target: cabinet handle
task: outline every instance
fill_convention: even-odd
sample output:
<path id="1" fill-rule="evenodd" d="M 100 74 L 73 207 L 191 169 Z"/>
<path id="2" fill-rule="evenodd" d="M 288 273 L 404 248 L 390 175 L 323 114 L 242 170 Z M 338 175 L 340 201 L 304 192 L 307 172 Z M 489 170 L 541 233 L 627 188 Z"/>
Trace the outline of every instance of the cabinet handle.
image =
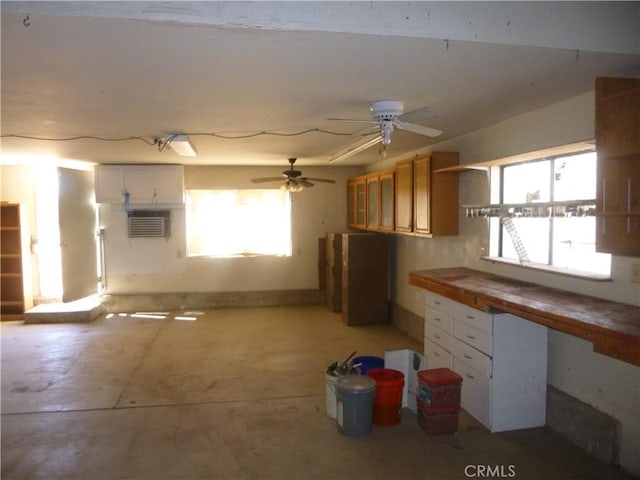
<path id="1" fill-rule="evenodd" d="M 465 353 L 464 355 L 463 353 L 463 357 L 467 359 L 472 359 L 472 356 L 469 355 Z"/>
<path id="2" fill-rule="evenodd" d="M 475 376 L 471 375 L 472 374 L 465 373 L 465 376 L 471 379 L 475 379 Z"/>
<path id="3" fill-rule="evenodd" d="M 631 217 L 629 216 L 631 212 L 631 177 L 628 177 L 627 182 L 627 214 L 629 214 L 627 217 L 627 234 L 631 234 Z"/>
<path id="4" fill-rule="evenodd" d="M 602 222 L 602 235 L 605 235 L 606 229 L 606 216 L 604 216 L 604 215 L 606 211 L 606 177 L 603 177 L 602 182 L 602 215 L 603 213 Z"/>
<path id="5" fill-rule="evenodd" d="M 443 321 L 438 317 L 435 317 L 434 320 L 438 322 L 439 322 Z"/>
<path id="6" fill-rule="evenodd" d="M 466 334 L 465 337 L 469 339 L 474 340 L 475 338 L 476 337 L 470 334 Z"/>
<path id="7" fill-rule="evenodd" d="M 472 320 L 473 320 L 476 318 L 472 315 L 466 315 L 466 318 Z"/>
<path id="8" fill-rule="evenodd" d="M 433 354 L 434 356 L 439 357 L 440 357 L 440 354 L 438 352 L 434 351 Z"/>
<path id="9" fill-rule="evenodd" d="M 441 337 L 436 333 L 433 334 L 434 338 L 439 339 L 441 339 Z"/>

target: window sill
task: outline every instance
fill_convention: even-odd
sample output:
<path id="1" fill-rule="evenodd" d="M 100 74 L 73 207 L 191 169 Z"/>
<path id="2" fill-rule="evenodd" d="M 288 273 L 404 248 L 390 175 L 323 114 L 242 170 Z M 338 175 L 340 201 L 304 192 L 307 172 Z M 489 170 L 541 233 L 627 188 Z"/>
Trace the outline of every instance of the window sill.
<path id="1" fill-rule="evenodd" d="M 493 263 L 498 263 L 533 270 L 579 279 L 600 282 L 607 282 L 612 280 L 610 275 L 599 274 L 563 268 L 555 267 L 548 265 L 533 263 L 529 263 L 521 264 L 519 261 L 498 257 L 483 256 L 479 259 Z"/>

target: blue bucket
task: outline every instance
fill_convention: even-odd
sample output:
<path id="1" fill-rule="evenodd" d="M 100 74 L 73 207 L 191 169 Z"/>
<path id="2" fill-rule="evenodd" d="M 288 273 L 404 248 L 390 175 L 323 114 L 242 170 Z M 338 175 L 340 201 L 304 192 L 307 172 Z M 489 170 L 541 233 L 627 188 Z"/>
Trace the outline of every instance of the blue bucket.
<path id="1" fill-rule="evenodd" d="M 361 375 L 366 375 L 369 370 L 377 368 L 384 368 L 384 359 L 380 357 L 372 356 L 361 356 L 353 358 L 352 362 L 354 365 L 361 364 L 359 368 Z"/>

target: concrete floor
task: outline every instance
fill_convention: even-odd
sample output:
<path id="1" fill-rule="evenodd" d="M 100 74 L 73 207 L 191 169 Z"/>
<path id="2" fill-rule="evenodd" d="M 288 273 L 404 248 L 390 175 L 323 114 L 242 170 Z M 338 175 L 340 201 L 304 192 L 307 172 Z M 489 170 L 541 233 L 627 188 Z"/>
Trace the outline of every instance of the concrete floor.
<path id="1" fill-rule="evenodd" d="M 390 326 L 347 327 L 323 306 L 270 308 L 224 309 L 188 314 L 197 320 L 133 318 L 129 316 L 101 317 L 91 323 L 32 325 L 15 322 L 2 322 L 2 479 L 263 479 L 460 479 L 486 476 L 525 479 L 624 479 L 626 475 L 598 462 L 546 428 L 491 434 L 463 411 L 458 434 L 428 437 L 417 425 L 416 415 L 404 409 L 400 426 L 374 428 L 370 436 L 355 438 L 343 436 L 325 412 L 324 368 L 332 361 L 342 359 L 355 349 L 359 355 L 383 355 L 385 350 L 408 348 L 420 351 L 423 346 Z"/>

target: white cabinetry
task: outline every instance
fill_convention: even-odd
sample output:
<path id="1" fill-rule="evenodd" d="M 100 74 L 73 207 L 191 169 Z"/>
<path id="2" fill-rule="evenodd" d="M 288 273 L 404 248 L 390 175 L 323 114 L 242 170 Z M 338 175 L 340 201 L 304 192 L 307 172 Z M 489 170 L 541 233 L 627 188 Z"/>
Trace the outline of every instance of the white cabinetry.
<path id="1" fill-rule="evenodd" d="M 183 167 L 179 165 L 98 165 L 95 170 L 96 203 L 124 203 L 127 192 L 129 203 L 145 205 L 162 204 L 184 204 L 184 182 Z"/>
<path id="2" fill-rule="evenodd" d="M 547 327 L 504 313 L 488 313 L 472 308 L 431 292 L 427 292 L 425 312 L 425 354 L 428 368 L 448 367 L 463 377 L 461 406 L 493 432 L 543 426 L 546 422 Z"/>

